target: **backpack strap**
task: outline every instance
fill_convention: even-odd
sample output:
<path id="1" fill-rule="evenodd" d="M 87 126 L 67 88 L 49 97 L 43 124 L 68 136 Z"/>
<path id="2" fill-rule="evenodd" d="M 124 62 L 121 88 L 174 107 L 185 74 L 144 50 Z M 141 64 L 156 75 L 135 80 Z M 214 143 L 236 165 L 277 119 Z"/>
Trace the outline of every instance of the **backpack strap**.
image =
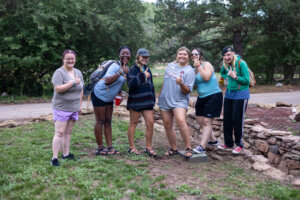
<path id="1" fill-rule="evenodd" d="M 241 58 L 238 62 L 238 66 L 240 70 L 240 64 L 242 61 L 242 60 Z"/>

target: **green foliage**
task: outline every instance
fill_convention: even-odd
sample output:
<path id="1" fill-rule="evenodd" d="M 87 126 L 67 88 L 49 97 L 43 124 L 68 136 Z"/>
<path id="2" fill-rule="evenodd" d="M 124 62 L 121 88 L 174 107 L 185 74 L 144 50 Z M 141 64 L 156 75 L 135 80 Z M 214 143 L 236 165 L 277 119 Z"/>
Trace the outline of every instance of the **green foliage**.
<path id="1" fill-rule="evenodd" d="M 85 75 L 90 73 L 99 63 L 105 59 L 118 59 L 118 55 L 117 51 L 120 46 L 125 45 L 131 46 L 133 50 L 137 49 L 144 41 L 142 28 L 138 17 L 143 13 L 144 9 L 140 1 L 136 0 L 123 1 L 111 0 L 98 1 L 94 0 L 79 1 L 61 0 L 46 1 L 28 0 L 21 1 L 13 0 L 7 1 L 1 0 L 0 15 L 0 30 L 1 34 L 0 41 L 1 50 L 0 55 L 0 71 L 1 75 L 0 82 L 0 91 L 5 91 L 12 94 L 40 95 L 45 92 L 52 92 L 51 77 L 53 73 L 61 64 L 61 54 L 66 49 L 73 49 L 77 54 L 77 63 L 76 67 L 82 70 Z"/>

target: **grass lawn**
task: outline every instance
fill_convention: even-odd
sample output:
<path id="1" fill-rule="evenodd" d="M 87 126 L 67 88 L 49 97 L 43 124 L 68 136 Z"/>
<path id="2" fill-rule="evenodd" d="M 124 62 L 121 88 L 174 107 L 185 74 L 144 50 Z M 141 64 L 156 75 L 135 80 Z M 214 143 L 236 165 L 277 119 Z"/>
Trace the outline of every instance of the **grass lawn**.
<path id="1" fill-rule="evenodd" d="M 172 160 L 168 159 L 156 160 L 145 155 L 135 156 L 126 154 L 128 143 L 126 134 L 128 123 L 119 119 L 118 124 L 113 121 L 113 136 L 114 146 L 122 152 L 121 156 L 94 156 L 96 146 L 93 132 L 94 116 L 81 116 L 74 129 L 71 141 L 71 152 L 81 158 L 76 161 L 70 161 L 60 160 L 61 167 L 51 167 L 50 162 L 52 155 L 51 145 L 54 129 L 53 122 L 43 122 L 10 129 L 0 129 L 0 199 L 174 199 L 178 198 L 195 199 L 292 199 L 300 199 L 300 193 L 289 186 L 269 179 L 263 180 L 260 174 L 256 175 L 253 171 L 233 166 L 230 162 L 209 161 L 203 164 L 189 164 L 179 159 Z M 144 134 L 140 131 L 136 131 L 137 144 L 144 139 Z M 176 173 L 173 167 L 181 171 Z M 153 173 L 158 169 L 162 173 Z M 181 165 L 184 170 L 177 167 Z M 137 148 L 143 148 L 139 144 Z M 164 152 L 159 149 L 159 153 Z M 194 180 L 189 182 L 185 180 Z"/>

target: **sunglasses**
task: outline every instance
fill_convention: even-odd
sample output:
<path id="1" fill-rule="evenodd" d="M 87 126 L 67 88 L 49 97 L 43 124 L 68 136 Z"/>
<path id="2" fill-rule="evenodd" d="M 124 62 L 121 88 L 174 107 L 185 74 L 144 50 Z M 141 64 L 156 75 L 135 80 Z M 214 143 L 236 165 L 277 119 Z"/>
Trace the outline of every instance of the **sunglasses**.
<path id="1" fill-rule="evenodd" d="M 198 53 L 193 53 L 190 55 L 194 56 L 198 56 L 200 54 Z"/>

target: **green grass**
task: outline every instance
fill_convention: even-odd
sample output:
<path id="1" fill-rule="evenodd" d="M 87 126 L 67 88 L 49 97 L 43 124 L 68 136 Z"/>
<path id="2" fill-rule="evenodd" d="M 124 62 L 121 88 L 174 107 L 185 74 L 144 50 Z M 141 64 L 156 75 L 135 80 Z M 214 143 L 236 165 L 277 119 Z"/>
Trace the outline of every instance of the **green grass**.
<path id="1" fill-rule="evenodd" d="M 137 156 L 127 154 L 128 143 L 126 134 L 129 123 L 123 121 L 113 122 L 113 145 L 122 152 L 122 156 L 94 156 L 96 145 L 93 132 L 94 116 L 81 116 L 80 121 L 75 124 L 71 141 L 71 152 L 81 158 L 76 161 L 70 161 L 60 160 L 61 167 L 51 167 L 50 162 L 52 155 L 51 145 L 54 129 L 53 122 L 43 122 L 10 129 L 0 129 L 0 199 L 174 199 L 184 196 L 201 199 L 234 199 L 246 197 L 252 199 L 300 199 L 300 192 L 288 186 L 272 181 L 264 181 L 254 176 L 247 170 L 241 168 L 233 167 L 230 162 L 218 163 L 212 162 L 200 164 L 191 164 L 187 166 L 193 173 L 178 174 L 178 179 L 169 183 L 169 174 L 156 174 L 154 177 L 150 170 L 154 167 L 160 167 L 160 171 L 169 171 L 170 175 L 174 175 L 172 168 L 175 163 L 170 162 L 155 166 L 152 159 L 145 155 Z M 144 132 L 136 131 L 136 146 L 141 149 L 138 140 L 144 140 Z M 181 180 L 194 180 L 182 183 Z M 225 174 L 219 177 L 215 174 Z M 216 178 L 210 178 L 211 174 Z M 198 188 L 199 183 L 203 184 Z"/>

